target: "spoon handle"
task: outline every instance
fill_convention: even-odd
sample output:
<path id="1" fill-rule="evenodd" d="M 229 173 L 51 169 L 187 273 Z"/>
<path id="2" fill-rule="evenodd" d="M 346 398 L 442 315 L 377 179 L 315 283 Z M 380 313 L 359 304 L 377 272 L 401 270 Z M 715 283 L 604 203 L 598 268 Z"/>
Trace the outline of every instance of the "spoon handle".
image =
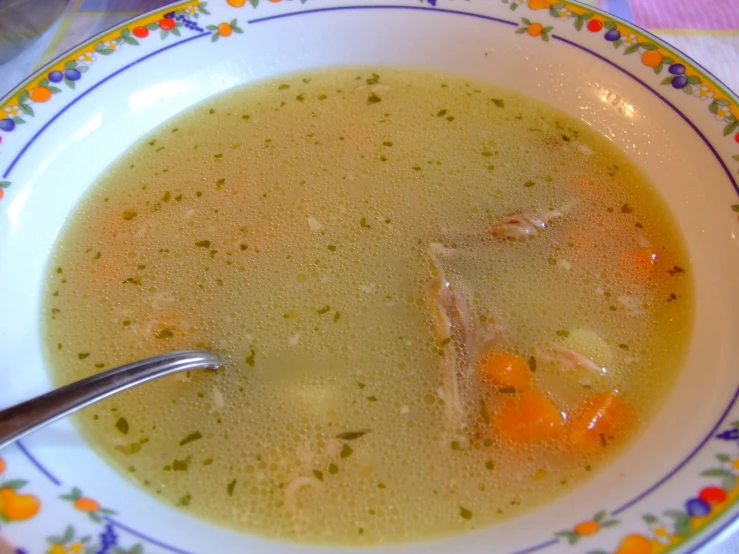
<path id="1" fill-rule="evenodd" d="M 190 350 L 155 356 L 100 373 L 70 384 L 24 402 L 0 411 L 0 449 L 29 433 L 95 402 L 144 382 L 177 372 L 198 369 L 217 369 L 223 364 L 216 354 L 202 350 Z"/>

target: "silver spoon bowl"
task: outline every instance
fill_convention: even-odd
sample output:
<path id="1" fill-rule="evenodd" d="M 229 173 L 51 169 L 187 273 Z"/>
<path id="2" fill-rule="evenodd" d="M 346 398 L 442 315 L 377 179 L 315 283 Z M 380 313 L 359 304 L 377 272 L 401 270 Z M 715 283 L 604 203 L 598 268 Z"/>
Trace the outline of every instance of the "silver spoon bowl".
<path id="1" fill-rule="evenodd" d="M 25 435 L 91 404 L 132 387 L 163 376 L 184 371 L 200 369 L 217 369 L 223 366 L 222 362 L 216 354 L 203 350 L 190 350 L 155 356 L 100 373 L 54 390 L 50 392 L 0 411 L 0 449 L 12 443 Z"/>

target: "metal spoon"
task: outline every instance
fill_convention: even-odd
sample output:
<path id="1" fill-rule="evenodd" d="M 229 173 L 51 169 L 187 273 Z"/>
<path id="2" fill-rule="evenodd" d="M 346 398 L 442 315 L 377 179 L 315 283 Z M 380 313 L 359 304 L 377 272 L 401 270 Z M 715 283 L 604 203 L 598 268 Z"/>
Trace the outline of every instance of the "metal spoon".
<path id="1" fill-rule="evenodd" d="M 222 362 L 216 354 L 203 350 L 190 350 L 160 355 L 129 364 L 94 375 L 19 404 L 0 411 L 0 450 L 25 435 L 102 399 L 147 381 L 178 372 L 196 369 L 217 369 L 222 366 Z"/>

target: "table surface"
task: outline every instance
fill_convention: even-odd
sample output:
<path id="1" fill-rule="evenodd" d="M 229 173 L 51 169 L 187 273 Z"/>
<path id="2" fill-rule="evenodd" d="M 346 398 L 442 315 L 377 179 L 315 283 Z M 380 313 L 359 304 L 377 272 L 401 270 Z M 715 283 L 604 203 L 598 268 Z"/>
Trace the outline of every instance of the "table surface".
<path id="1" fill-rule="evenodd" d="M 588 4 L 601 8 L 651 31 L 693 58 L 735 91 L 739 91 L 739 0 L 583 0 Z M 0 66 L 0 97 L 31 73 L 71 47 L 104 30 L 142 12 L 154 9 L 166 4 L 169 0 L 71 0 L 65 14 L 19 55 Z M 713 545 L 702 550 L 702 554 L 739 554 L 739 523 L 735 532 L 726 534 Z M 3 544 L 0 537 L 0 554 L 15 554 L 15 549 Z"/>

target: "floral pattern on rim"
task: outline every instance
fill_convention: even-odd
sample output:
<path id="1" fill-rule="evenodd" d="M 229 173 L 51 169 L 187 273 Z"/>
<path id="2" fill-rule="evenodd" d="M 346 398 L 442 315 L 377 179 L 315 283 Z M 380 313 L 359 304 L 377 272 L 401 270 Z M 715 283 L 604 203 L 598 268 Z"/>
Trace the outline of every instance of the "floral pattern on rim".
<path id="1" fill-rule="evenodd" d="M 19 479 L 13 479 L 5 481 L 2 480 L 6 469 L 6 463 L 3 458 L 0 458 L 0 523 L 8 523 L 27 520 L 37 515 L 41 507 L 41 501 L 35 495 L 19 493 L 29 482 Z"/>
<path id="2" fill-rule="evenodd" d="M 617 525 L 620 521 L 606 518 L 607 514 L 606 511 L 599 511 L 592 519 L 580 522 L 570 530 L 558 532 L 555 535 L 566 539 L 570 545 L 575 545 L 583 538 L 595 535 L 603 529 Z"/>
<path id="3" fill-rule="evenodd" d="M 660 83 L 665 86 L 669 85 L 701 100 L 712 100 L 708 107 L 716 120 L 724 123 L 723 136 L 734 135 L 735 142 L 739 143 L 739 120 L 736 115 L 739 111 L 727 98 L 718 98 L 721 93 L 711 82 L 705 82 L 698 74 L 691 74 L 685 64 L 672 58 L 662 46 L 652 41 L 647 37 L 640 37 L 629 28 L 623 26 L 590 10 L 586 6 L 562 2 L 552 2 L 548 0 L 502 0 L 503 4 L 508 4 L 513 11 L 524 5 L 531 10 L 548 10 L 550 16 L 561 21 L 572 20 L 577 31 L 581 31 L 585 28 L 592 33 L 603 33 L 604 40 L 611 42 L 616 49 L 623 47 L 623 55 L 639 54 L 644 65 L 653 69 L 655 74 L 660 74 L 667 68 L 667 75 Z M 541 36 L 544 41 L 549 41 L 548 31 L 543 33 L 544 25 L 522 17 L 522 25 L 515 31 L 520 34 L 527 33 L 532 36 Z"/>
<path id="4" fill-rule="evenodd" d="M 732 455 L 722 453 L 715 455 L 719 465 L 700 472 L 701 477 L 718 479 L 718 483 L 713 483 L 704 487 L 694 496 L 688 498 L 680 509 L 665 510 L 660 518 L 653 514 L 644 514 L 642 519 L 648 531 L 644 533 L 636 532 L 623 537 L 615 551 L 611 552 L 603 550 L 591 551 L 587 554 L 661 554 L 691 538 L 695 533 L 711 522 L 739 499 L 739 451 Z M 736 443 L 739 447 L 739 421 L 735 421 L 730 424 L 730 428 L 716 435 L 715 439 Z M 581 536 L 574 537 L 576 530 L 571 532 L 561 532 L 556 535 L 566 537 L 574 545 Z M 602 511 L 599 515 L 604 518 L 606 513 Z"/>
<path id="5" fill-rule="evenodd" d="M 61 499 L 71 502 L 75 509 L 88 515 L 93 522 L 98 523 L 102 522 L 104 516 L 116 515 L 116 512 L 110 509 L 102 507 L 99 502 L 89 497 L 83 496 L 82 492 L 79 488 L 75 487 L 67 494 L 59 496 Z"/>
<path id="6" fill-rule="evenodd" d="M 106 36 L 91 49 L 87 48 L 54 66 L 32 86 L 28 87 L 19 93 L 16 102 L 4 107 L 4 117 L 0 118 L 0 130 L 8 133 L 13 131 L 17 125 L 26 123 L 25 117 L 35 117 L 32 105 L 48 102 L 52 96 L 63 92 L 57 85 L 65 84 L 68 89 L 75 89 L 76 84 L 89 69 L 99 59 L 98 55 L 107 56 L 119 51 L 126 45 L 139 46 L 139 39 L 146 39 L 152 31 L 159 29 L 161 39 L 166 39 L 170 34 L 181 37 L 180 28 L 185 28 L 194 32 L 205 32 L 195 21 L 202 15 L 208 15 L 207 2 L 196 2 L 174 10 L 163 13 L 154 20 L 145 25 L 139 25 L 131 29 L 125 27 Z"/>

